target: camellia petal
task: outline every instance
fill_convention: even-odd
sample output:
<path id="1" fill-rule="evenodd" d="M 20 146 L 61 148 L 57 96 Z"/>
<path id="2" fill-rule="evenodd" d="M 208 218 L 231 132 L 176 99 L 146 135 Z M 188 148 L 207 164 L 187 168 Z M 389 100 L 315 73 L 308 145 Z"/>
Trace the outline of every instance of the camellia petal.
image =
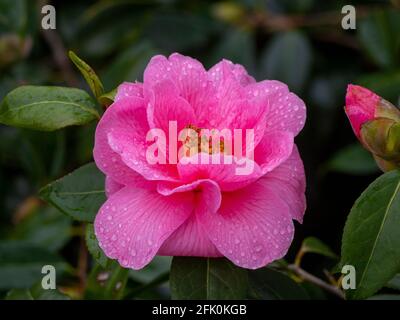
<path id="1" fill-rule="evenodd" d="M 267 188 L 268 180 L 262 178 L 256 182 L 238 191 L 224 194 L 219 211 L 215 214 L 206 210 L 199 210 L 198 215 L 200 223 L 212 242 L 221 253 L 237 265 L 246 268 L 254 269 L 262 267 L 275 260 L 283 257 L 286 253 L 293 238 L 294 228 L 286 203 Z"/>
<path id="2" fill-rule="evenodd" d="M 135 269 L 139 269 L 147 265 L 156 254 L 166 239 L 188 219 L 193 211 L 194 201 L 192 193 L 177 193 L 167 197 L 164 196 L 155 191 L 148 190 L 132 187 L 125 187 L 112 195 L 99 210 L 94 223 L 96 235 L 99 241 L 99 244 L 107 256 L 113 259 L 117 259 L 122 266 Z"/>

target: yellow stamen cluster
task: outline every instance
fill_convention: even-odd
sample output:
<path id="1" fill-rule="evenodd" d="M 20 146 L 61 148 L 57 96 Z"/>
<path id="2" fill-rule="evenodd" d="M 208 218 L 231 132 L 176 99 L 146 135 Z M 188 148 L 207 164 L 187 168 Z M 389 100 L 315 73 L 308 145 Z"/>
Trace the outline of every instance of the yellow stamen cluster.
<path id="1" fill-rule="evenodd" d="M 183 143 L 184 151 L 184 156 L 189 157 L 200 152 L 204 152 L 209 154 L 213 154 L 213 148 L 212 129 L 211 132 L 211 136 L 207 137 L 206 135 L 202 134 L 202 129 L 190 124 L 184 128 L 192 130 L 187 130 L 187 135 Z M 214 153 L 223 153 L 225 148 L 224 147 L 224 141 L 220 139 L 219 144 L 219 149 L 218 145 Z"/>

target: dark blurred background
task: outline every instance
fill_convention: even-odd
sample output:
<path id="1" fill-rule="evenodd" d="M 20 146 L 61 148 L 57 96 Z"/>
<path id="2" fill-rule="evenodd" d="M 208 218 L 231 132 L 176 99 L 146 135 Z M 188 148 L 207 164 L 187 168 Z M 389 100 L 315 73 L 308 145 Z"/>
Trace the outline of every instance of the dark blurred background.
<path id="1" fill-rule="evenodd" d="M 21 84 L 78 86 L 87 89 L 82 77 L 67 59 L 66 50 L 73 50 L 96 70 L 108 91 L 113 89 L 123 81 L 141 80 L 144 68 L 152 55 L 178 52 L 198 58 L 207 68 L 225 58 L 244 65 L 257 80 L 276 79 L 284 82 L 306 102 L 308 115 L 306 125 L 297 140 L 307 173 L 307 193 L 308 207 L 303 225 L 297 225 L 295 240 L 288 255 L 288 260 L 292 260 L 304 237 L 311 235 L 319 238 L 339 254 L 342 231 L 346 217 L 355 199 L 379 173 L 374 161 L 357 143 L 343 110 L 347 83 L 361 84 L 375 91 L 394 104 L 398 105 L 400 89 L 400 1 L 239 0 L 235 1 L 123 0 L 105 1 L 52 1 L 57 13 L 57 29 L 53 32 L 42 31 L 40 7 L 47 1 L 19 0 L 0 0 L 0 99 L 8 92 Z M 53 133 L 45 133 L 0 126 L 0 295 L 12 288 L 30 286 L 37 280 L 29 267 L 41 263 L 41 257 L 50 257 L 67 271 L 66 286 L 73 287 L 78 282 L 82 231 L 82 227 L 38 199 L 37 192 L 40 187 L 91 160 L 95 124 L 84 127 L 73 127 Z M 138 285 L 146 283 L 168 268 L 169 259 L 160 258 L 143 272 L 131 272 L 131 281 Z M 356 30 L 343 30 L 341 26 L 342 7 L 349 3 L 357 8 Z M 325 259 L 312 257 L 305 260 L 305 268 L 318 275 L 327 264 Z"/>

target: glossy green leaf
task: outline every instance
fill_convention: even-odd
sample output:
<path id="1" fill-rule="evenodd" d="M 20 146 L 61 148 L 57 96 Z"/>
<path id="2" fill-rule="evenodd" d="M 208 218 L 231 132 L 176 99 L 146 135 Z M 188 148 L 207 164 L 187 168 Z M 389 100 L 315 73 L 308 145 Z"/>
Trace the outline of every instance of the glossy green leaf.
<path id="1" fill-rule="evenodd" d="M 92 222 L 100 207 L 106 200 L 104 189 L 104 175 L 99 171 L 94 163 L 90 163 L 83 166 L 62 178 L 51 183 L 40 190 L 40 197 L 57 208 L 62 212 L 77 220 L 82 221 Z"/>
<path id="2" fill-rule="evenodd" d="M 270 268 L 263 268 L 261 269 L 249 271 L 249 279 L 250 293 L 255 299 L 272 300 L 308 300 L 309 298 L 306 290 L 299 284 L 292 279 L 287 275 L 279 271 L 274 270 Z"/>
<path id="3" fill-rule="evenodd" d="M 346 291 L 346 297 L 350 299 L 361 299 L 366 298 L 372 295 L 394 277 L 400 269 L 400 239 L 397 234 L 400 229 L 400 172 L 396 170 L 384 174 L 372 183 L 361 195 L 355 203 L 348 217 L 344 230 L 342 241 L 342 254 L 341 265 L 354 265 L 356 272 L 356 289 Z"/>
<path id="4" fill-rule="evenodd" d="M 379 169 L 371 154 L 366 150 L 358 143 L 356 143 L 343 148 L 336 153 L 329 161 L 326 166 L 326 169 L 333 171 L 344 173 L 352 175 L 364 175 L 373 174 L 379 172 Z"/>
<path id="5" fill-rule="evenodd" d="M 222 258 L 203 258 L 181 257 L 174 257 L 172 263 L 170 277 L 171 294 L 173 299 L 198 299 L 202 300 L 225 299 L 242 299 L 246 297 L 248 281 L 247 271 L 236 266 L 226 259 Z"/>
<path id="6" fill-rule="evenodd" d="M 88 250 L 96 261 L 101 267 L 106 268 L 110 260 L 107 258 L 102 250 L 99 246 L 98 241 L 95 234 L 93 224 L 88 224 L 86 228 L 86 233 L 85 238 Z"/>
<path id="7" fill-rule="evenodd" d="M 0 105 L 0 123 L 7 125 L 45 131 L 51 131 L 74 125 L 82 125 L 99 118 L 98 113 L 95 108 L 95 104 L 91 97 L 84 91 L 79 89 L 62 87 L 30 86 L 21 86 L 8 93 Z"/>
<path id="8" fill-rule="evenodd" d="M 305 239 L 304 240 L 300 250 L 304 253 L 313 253 L 325 256 L 330 258 L 337 259 L 338 257 L 327 245 L 320 240 L 314 237 L 309 237 Z"/>
<path id="9" fill-rule="evenodd" d="M 287 84 L 292 91 L 299 92 L 303 89 L 311 68 L 311 61 L 312 51 L 307 37 L 301 33 L 296 31 L 289 31 L 291 32 L 281 33 L 276 35 L 262 54 L 261 59 L 261 74 L 258 76 L 263 79 L 275 79 L 280 80 Z"/>
<path id="10" fill-rule="evenodd" d="M 89 86 L 94 96 L 98 99 L 104 92 L 104 88 L 99 78 L 93 69 L 85 62 L 81 59 L 72 51 L 70 51 L 69 56 L 71 60 L 79 70 L 85 79 Z"/>

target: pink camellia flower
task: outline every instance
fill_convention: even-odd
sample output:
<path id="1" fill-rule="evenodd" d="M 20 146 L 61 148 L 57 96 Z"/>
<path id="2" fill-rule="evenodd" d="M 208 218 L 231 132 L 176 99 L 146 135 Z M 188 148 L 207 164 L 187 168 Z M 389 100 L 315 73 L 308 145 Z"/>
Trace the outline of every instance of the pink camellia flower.
<path id="1" fill-rule="evenodd" d="M 305 206 L 305 176 L 302 162 L 293 139 L 304 126 L 306 112 L 304 103 L 281 82 L 269 80 L 256 82 L 241 65 L 224 60 L 207 71 L 197 60 L 178 54 L 173 54 L 168 58 L 161 56 L 153 57 L 145 70 L 143 83 L 124 83 L 119 86 L 114 103 L 106 110 L 97 127 L 95 140 L 94 157 L 96 164 L 106 176 L 106 193 L 108 198 L 97 214 L 95 221 L 95 232 L 101 247 L 109 258 L 118 260 L 123 267 L 139 269 L 148 264 L 155 255 L 215 257 L 226 257 L 238 266 L 252 269 L 262 267 L 286 254 L 294 235 L 293 219 L 302 222 Z M 171 136 L 171 122 L 175 123 L 178 131 L 187 128 L 217 130 L 252 130 L 254 139 L 252 144 L 243 144 L 247 156 L 237 157 L 226 153 L 228 140 L 222 141 L 218 149 L 187 154 L 173 162 L 174 155 L 165 150 L 166 163 L 150 163 L 147 156 L 149 148 L 155 141 L 149 139 L 148 132 L 155 128 L 163 130 L 168 137 L 166 144 L 175 143 Z M 225 156 L 236 161 L 229 163 L 187 163 L 183 161 L 200 156 L 209 160 Z M 253 168 L 246 174 L 238 174 L 237 169 L 243 161 Z M 189 146 L 186 140 L 177 142 L 177 148 Z M 253 156 L 247 159 L 248 152 Z"/>

